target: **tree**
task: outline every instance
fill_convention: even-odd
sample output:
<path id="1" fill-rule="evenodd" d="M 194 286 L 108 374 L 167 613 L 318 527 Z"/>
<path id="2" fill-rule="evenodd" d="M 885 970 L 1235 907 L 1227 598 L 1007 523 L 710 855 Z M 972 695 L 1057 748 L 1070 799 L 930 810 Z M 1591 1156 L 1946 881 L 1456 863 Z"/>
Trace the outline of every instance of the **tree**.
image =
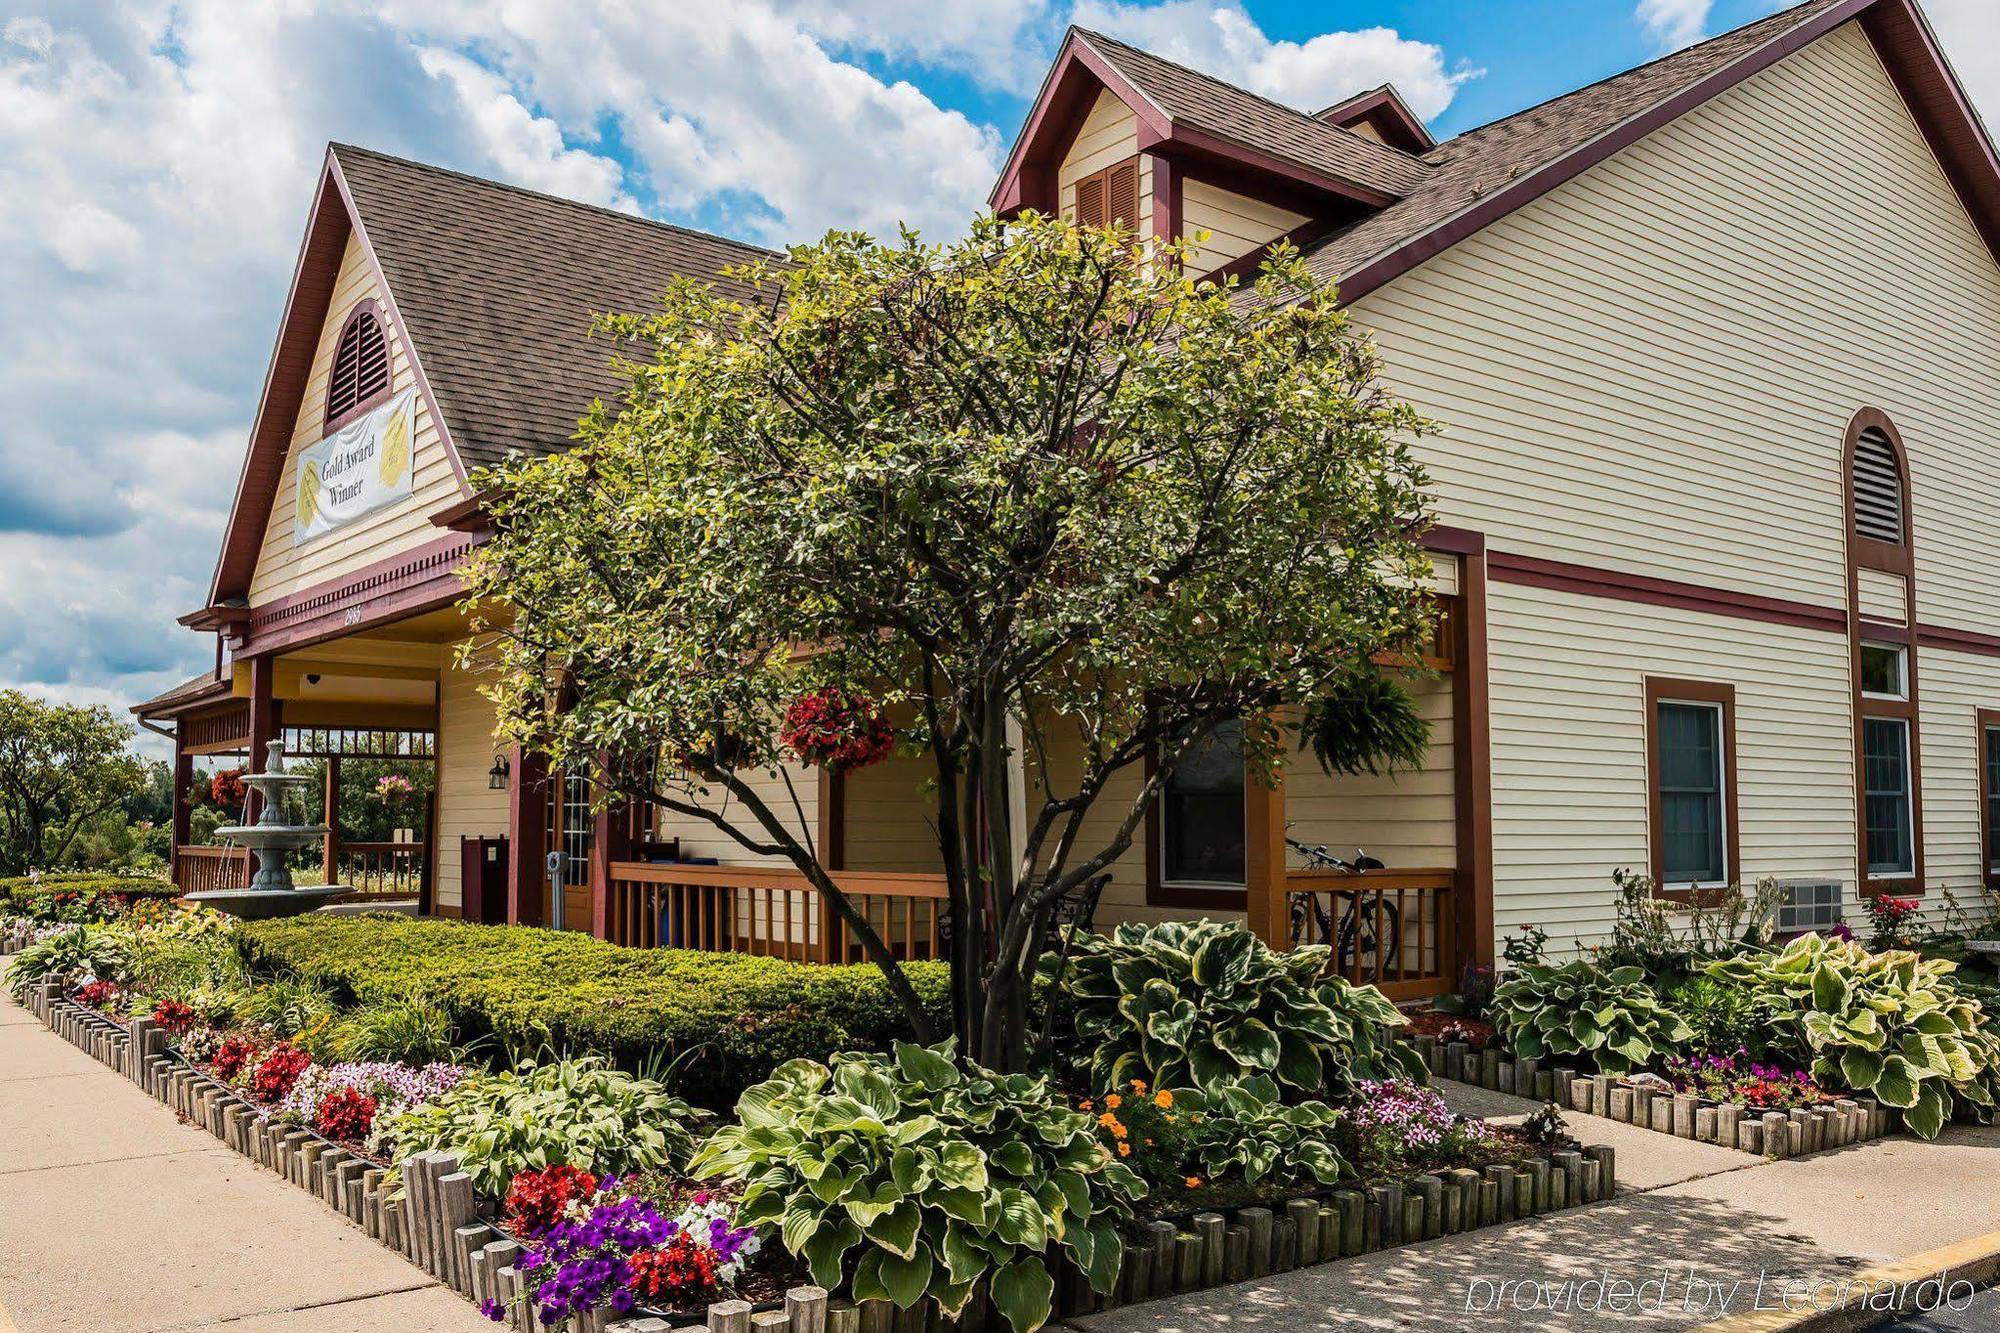
<path id="1" fill-rule="evenodd" d="M 142 762 L 127 751 L 135 730 L 102 705 L 87 707 L 46 702 L 12 689 L 0 691 L 0 870 L 9 875 L 66 864 L 81 835 L 103 816 L 144 792 L 148 778 Z"/>
<path id="2" fill-rule="evenodd" d="M 606 319 L 607 330 L 638 353 L 621 406 L 594 408 L 570 453 L 510 464 L 488 479 L 498 535 L 470 563 L 468 610 L 492 634 L 502 730 L 602 787 L 714 823 L 747 852 L 785 857 L 833 904 L 923 1033 L 923 1013 L 893 956 L 836 885 L 798 809 L 767 803 L 753 777 L 786 761 L 784 713 L 814 691 L 860 692 L 912 719 L 899 736 L 935 780 L 959 1049 L 998 1069 L 1023 1067 L 1029 978 L 1052 905 L 1125 853 L 1163 781 L 1219 725 L 1309 699 L 1386 652 L 1412 651 L 1428 633 L 1425 477 L 1409 447 L 1426 424 L 1377 384 L 1375 352 L 1293 250 L 1275 254 L 1249 289 L 1231 290 L 1182 277 L 1185 250 L 1033 216 L 977 222 L 966 240 L 940 247 L 839 234 L 742 273 L 762 297 L 742 304 L 691 281 L 675 287 L 652 317 Z M 1286 752 L 1282 726 L 1246 726 L 1249 761 L 1267 779 Z M 1034 779 L 1021 837 L 1007 819 L 1014 753 Z M 1147 773 L 1110 805 L 1114 778 Z"/>

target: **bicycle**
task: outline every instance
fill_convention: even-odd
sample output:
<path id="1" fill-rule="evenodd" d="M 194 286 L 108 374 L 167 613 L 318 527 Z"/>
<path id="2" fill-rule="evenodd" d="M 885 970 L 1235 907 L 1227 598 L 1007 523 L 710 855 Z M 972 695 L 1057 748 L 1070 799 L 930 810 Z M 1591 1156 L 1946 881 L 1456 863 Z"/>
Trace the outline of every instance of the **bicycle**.
<path id="1" fill-rule="evenodd" d="M 1367 971 L 1360 964 L 1372 958 L 1375 971 L 1399 954 L 1401 941 L 1401 911 L 1393 901 L 1376 895 L 1375 910 L 1363 912 L 1361 892 L 1333 891 L 1346 900 L 1337 929 L 1318 892 L 1295 892 L 1289 895 L 1291 939 L 1295 945 L 1321 943 L 1332 944 L 1331 970 L 1345 976 Z M 1286 835 L 1286 846 L 1304 858 L 1310 868 L 1356 875 L 1385 868 L 1384 863 L 1358 848 L 1351 862 L 1329 852 L 1324 845 L 1309 845 Z"/>

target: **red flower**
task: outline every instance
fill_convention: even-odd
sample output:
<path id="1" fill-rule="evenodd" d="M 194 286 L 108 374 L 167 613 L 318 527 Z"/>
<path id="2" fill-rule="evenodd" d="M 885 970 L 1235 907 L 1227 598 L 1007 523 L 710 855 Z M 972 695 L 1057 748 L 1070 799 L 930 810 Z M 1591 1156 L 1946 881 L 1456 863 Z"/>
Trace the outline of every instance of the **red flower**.
<path id="1" fill-rule="evenodd" d="M 873 764 L 888 756 L 894 741 L 894 730 L 887 717 L 870 698 L 836 687 L 828 687 L 800 697 L 787 709 L 779 739 L 805 763 L 838 771 L 848 771 Z"/>
<path id="2" fill-rule="evenodd" d="M 260 1055 L 259 1047 L 247 1040 L 239 1037 L 230 1037 L 219 1049 L 212 1062 L 213 1073 L 225 1082 L 233 1082 L 243 1070 L 257 1060 Z"/>
<path id="3" fill-rule="evenodd" d="M 219 807 L 228 808 L 241 805 L 247 792 L 241 768 L 231 768 L 218 771 L 211 782 L 210 795 L 213 804 Z"/>
<path id="4" fill-rule="evenodd" d="M 190 1006 L 180 1001 L 165 999 L 158 1003 L 152 1015 L 155 1024 L 177 1037 L 191 1030 L 196 1020 L 196 1015 Z"/>
<path id="5" fill-rule="evenodd" d="M 597 1191 L 598 1181 L 593 1174 L 568 1165 L 558 1165 L 546 1169 L 519 1172 L 512 1180 L 504 1204 L 508 1228 L 517 1235 L 533 1237 L 555 1225 L 571 1202 L 589 1197 Z"/>
<path id="6" fill-rule="evenodd" d="M 265 1102 L 277 1102 L 286 1097 L 311 1062 L 309 1055 L 302 1049 L 287 1043 L 280 1043 L 266 1054 L 251 1077 L 249 1091 L 254 1099 Z"/>
<path id="7" fill-rule="evenodd" d="M 645 1300 L 683 1309 L 698 1305 L 717 1293 L 719 1288 L 714 1255 L 711 1250 L 693 1244 L 685 1234 L 675 1236 L 665 1247 L 636 1251 L 627 1258 L 631 1287 Z"/>
<path id="8" fill-rule="evenodd" d="M 367 1138 L 377 1111 L 377 1100 L 350 1087 L 340 1087 L 320 1099 L 315 1116 L 315 1129 L 327 1138 L 344 1141 L 361 1141 Z"/>
<path id="9" fill-rule="evenodd" d="M 104 1010 L 120 997 L 120 988 L 113 982 L 98 979 L 82 987 L 77 993 L 78 1001 L 89 1008 Z"/>

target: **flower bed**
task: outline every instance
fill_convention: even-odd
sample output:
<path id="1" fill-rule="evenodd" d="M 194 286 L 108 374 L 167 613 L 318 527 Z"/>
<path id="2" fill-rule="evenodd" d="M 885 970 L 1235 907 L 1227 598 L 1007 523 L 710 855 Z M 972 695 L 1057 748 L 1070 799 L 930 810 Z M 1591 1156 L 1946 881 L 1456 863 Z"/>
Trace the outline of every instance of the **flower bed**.
<path id="1" fill-rule="evenodd" d="M 56 1027 L 252 1159 L 304 1187 L 516 1328 L 595 1325 L 621 1314 L 718 1321 L 757 1307 L 824 1310 L 826 1327 L 849 1330 L 966 1315 L 1025 1333 L 1049 1320 L 1262 1275 L 1591 1202 L 1616 1189 L 1612 1153 L 1578 1146 L 1551 1117 L 1509 1129 L 1458 1116 L 1422 1080 L 1419 1056 L 1394 1039 L 1397 1013 L 1378 993 L 1324 977 L 1317 954 L 1274 955 L 1238 927 L 1199 923 L 1129 930 L 1079 951 L 1075 1039 L 1048 1076 L 996 1075 L 959 1060 L 947 1045 L 786 1061 L 717 1117 L 661 1084 L 585 1056 L 495 1071 L 430 1058 L 452 1026 L 441 1007 L 378 993 L 358 1012 L 324 976 L 365 970 L 357 963 L 261 976 L 241 972 L 243 928 L 179 909 L 164 920 L 69 928 L 28 960 L 31 1004 Z M 1184 1021 L 1185 1043 L 1152 1051 L 1129 1044 L 1103 1011 L 1123 1001 L 1100 982 L 1112 968 L 1157 971 L 1152 997 Z M 1143 1068 L 1087 1096 L 1092 1070 Z M 89 993 L 126 1024 L 75 1003 L 80 988 Z M 507 949 L 523 951 L 535 937 L 513 931 Z M 400 1059 L 351 1058 L 388 1046 Z M 1201 1084 L 1218 1057 L 1231 1072 Z M 1177 1083 L 1157 1086 L 1156 1056 Z M 1272 1044 L 1255 1039 L 1267 1014 Z"/>

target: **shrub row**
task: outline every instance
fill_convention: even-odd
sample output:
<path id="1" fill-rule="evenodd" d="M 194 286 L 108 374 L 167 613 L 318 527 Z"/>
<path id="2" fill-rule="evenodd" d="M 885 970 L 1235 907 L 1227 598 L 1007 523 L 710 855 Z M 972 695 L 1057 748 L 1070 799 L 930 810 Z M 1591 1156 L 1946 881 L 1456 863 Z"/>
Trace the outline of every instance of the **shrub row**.
<path id="1" fill-rule="evenodd" d="M 243 923 L 243 935 L 253 968 L 327 985 L 344 1001 L 372 1004 L 421 997 L 447 1010 L 463 1040 L 493 1039 L 521 1054 L 549 1047 L 564 1053 L 601 1053 L 627 1069 L 658 1072 L 685 1097 L 720 1110 L 787 1060 L 849 1050 L 883 1050 L 912 1035 L 874 966 L 823 966 L 741 955 L 621 948 L 582 934 L 373 914 Z M 948 979 L 943 964 L 919 963 L 907 967 L 911 981 L 941 1024 L 948 1014 Z"/>
<path id="2" fill-rule="evenodd" d="M 155 877 L 109 872 L 68 872 L 42 875 L 38 882 L 25 876 L 0 879 L 0 899 L 22 902 L 34 897 L 59 893 L 93 896 L 112 894 L 166 898 L 177 896 L 179 891 L 171 881 Z"/>

